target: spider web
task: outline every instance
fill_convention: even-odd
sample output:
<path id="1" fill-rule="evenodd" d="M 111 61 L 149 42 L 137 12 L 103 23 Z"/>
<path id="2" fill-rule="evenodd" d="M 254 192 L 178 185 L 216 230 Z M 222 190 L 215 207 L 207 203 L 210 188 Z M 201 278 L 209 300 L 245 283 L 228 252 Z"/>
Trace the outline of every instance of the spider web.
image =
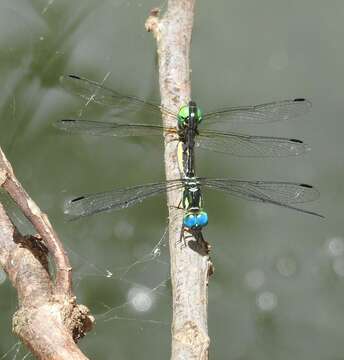
<path id="1" fill-rule="evenodd" d="M 17 360 L 21 359 L 22 360 L 33 359 L 33 355 L 29 352 L 27 350 L 24 346 L 20 341 L 16 341 L 9 349 L 9 350 L 2 354 L 0 354 L 0 360 L 6 360 L 10 359 L 13 360 Z"/>
<path id="2" fill-rule="evenodd" d="M 74 271 L 74 287 L 77 292 L 83 283 L 91 278 L 97 278 L 100 280 L 105 280 L 105 286 L 112 288 L 117 286 L 120 290 L 120 296 L 124 300 L 117 304 L 113 302 L 109 304 L 99 299 L 100 303 L 96 305 L 97 309 L 95 313 L 91 307 L 91 311 L 96 318 L 97 323 L 118 320 L 131 322 L 134 321 L 156 325 L 169 326 L 169 321 L 163 319 L 147 318 L 146 316 L 150 314 L 158 304 L 160 299 L 169 298 L 170 291 L 168 287 L 170 283 L 167 232 L 167 228 L 165 228 L 162 235 L 154 245 L 148 252 L 143 252 L 143 254 L 126 266 L 119 267 L 103 266 L 95 263 L 89 258 L 70 248 L 67 249 L 70 255 L 71 261 L 76 271 Z M 155 273 L 154 280 L 151 279 Z"/>
<path id="3" fill-rule="evenodd" d="M 80 303 L 84 303 L 90 308 L 91 312 L 96 318 L 96 328 L 102 327 L 102 323 L 113 322 L 117 321 L 130 323 L 135 322 L 135 326 L 142 332 L 145 326 L 151 326 L 168 328 L 170 324 L 169 319 L 154 317 L 154 308 L 159 307 L 159 302 L 169 300 L 170 296 L 169 281 L 170 283 L 167 232 L 167 226 L 161 236 L 149 250 L 145 252 L 138 258 L 126 266 L 121 267 L 103 266 L 95 263 L 89 258 L 71 248 L 67 248 L 72 263 L 75 270 L 73 273 L 74 287 L 77 293 L 83 282 L 87 283 L 90 278 L 96 278 L 96 280 L 105 280 L 105 287 L 111 288 L 117 286 L 121 289 L 123 301 L 116 303 L 115 299 L 111 302 L 103 300 L 99 297 L 100 306 L 96 304 L 98 311 L 94 312 L 92 304 L 86 303 L 78 296 Z M 10 359 L 14 360 L 21 359 L 21 360 L 34 358 L 21 342 L 16 341 L 8 350 L 0 355 L 0 360 L 5 360 Z M 150 278 L 152 271 L 160 274 L 153 285 L 144 283 L 146 281 L 135 280 L 136 277 Z"/>
<path id="4" fill-rule="evenodd" d="M 70 248 L 68 248 L 71 258 L 73 264 L 79 263 L 78 270 L 74 272 L 74 285 L 77 289 L 85 279 L 95 278 L 106 279 L 109 287 L 119 285 L 121 292 L 125 294 L 122 302 L 109 304 L 102 302 L 98 312 L 91 311 L 96 318 L 97 323 L 102 322 L 107 322 L 116 320 L 161 326 L 169 326 L 169 320 L 159 319 L 146 317 L 147 313 L 149 315 L 158 304 L 160 300 L 170 296 L 170 290 L 167 288 L 170 282 L 169 267 L 169 258 L 167 242 L 167 226 L 161 237 L 149 251 L 145 252 L 131 263 L 123 267 L 114 267 L 109 266 L 105 267 L 95 263 L 89 258 Z M 97 89 L 94 93 L 84 101 L 77 116 L 81 117 L 87 108 L 94 100 L 97 94 Z M 100 83 L 103 85 L 109 77 L 111 73 L 107 72 Z"/>

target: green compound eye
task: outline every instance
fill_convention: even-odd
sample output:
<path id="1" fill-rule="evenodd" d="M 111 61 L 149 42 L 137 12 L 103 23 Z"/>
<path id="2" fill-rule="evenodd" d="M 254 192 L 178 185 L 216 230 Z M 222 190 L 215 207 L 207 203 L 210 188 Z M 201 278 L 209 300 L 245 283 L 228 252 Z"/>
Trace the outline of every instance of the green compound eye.
<path id="1" fill-rule="evenodd" d="M 183 128 L 185 126 L 190 115 L 189 108 L 190 110 L 189 106 L 184 106 L 179 110 L 178 115 L 178 123 L 179 127 Z M 196 119 L 197 123 L 199 123 L 201 122 L 203 118 L 203 114 L 202 110 L 198 107 L 197 106 L 197 110 Z"/>
<path id="2" fill-rule="evenodd" d="M 179 110 L 178 115 L 178 124 L 180 127 L 184 127 L 188 117 L 189 117 L 189 106 L 184 106 Z"/>
<path id="3" fill-rule="evenodd" d="M 198 107 L 197 108 L 197 119 L 199 124 L 203 119 L 203 114 L 202 110 Z"/>

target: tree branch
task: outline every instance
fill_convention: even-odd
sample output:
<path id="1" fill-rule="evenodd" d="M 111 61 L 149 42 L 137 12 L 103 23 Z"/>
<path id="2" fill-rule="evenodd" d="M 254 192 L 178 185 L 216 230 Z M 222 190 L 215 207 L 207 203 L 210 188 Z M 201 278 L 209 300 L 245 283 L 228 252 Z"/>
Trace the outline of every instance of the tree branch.
<path id="1" fill-rule="evenodd" d="M 168 191 L 169 227 L 169 238 L 171 262 L 171 275 L 173 299 L 172 348 L 172 359 L 208 359 L 209 340 L 207 326 L 207 288 L 211 265 L 207 252 L 194 251 L 192 244 L 198 243 L 192 233 L 187 236 L 187 246 L 183 247 L 180 242 L 182 227 L 183 210 L 177 209 L 182 195 L 180 191 Z M 157 44 L 157 49 L 159 60 L 159 75 L 161 99 L 162 106 L 177 112 L 182 105 L 187 104 L 190 99 L 191 89 L 189 57 L 195 0 L 169 0 L 167 12 L 159 19 L 159 9 L 153 9 L 146 23 L 146 29 L 154 34 Z M 167 180 L 180 178 L 177 156 L 177 135 L 165 133 L 165 170 Z M 163 113 L 163 121 L 165 128 L 176 127 L 176 119 Z"/>
<path id="2" fill-rule="evenodd" d="M 63 248 L 61 241 L 53 229 L 46 214 L 42 213 L 36 204 L 29 196 L 15 177 L 12 167 L 6 158 L 0 147 L 0 186 L 4 188 L 11 197 L 16 203 L 38 232 L 42 237 L 50 253 L 53 257 L 55 262 L 57 272 L 56 277 L 56 285 L 54 288 L 55 294 L 63 294 L 70 295 L 72 286 L 71 270 L 72 270 L 67 256 Z"/>
<path id="3" fill-rule="evenodd" d="M 37 236 L 22 236 L 11 222 L 2 205 L 0 203 L 0 264 L 8 275 L 10 280 L 18 293 L 19 309 L 13 317 L 13 331 L 28 347 L 37 359 L 57 359 L 61 360 L 74 359 L 87 359 L 76 345 L 75 341 L 91 330 L 94 320 L 85 306 L 76 304 L 76 300 L 72 293 L 71 270 L 68 259 L 61 243 L 53 229 L 46 215 L 42 213 L 17 180 L 11 166 L 0 148 L 0 184 L 16 202 L 26 216 L 32 223 L 38 232 Z M 48 266 L 48 256 L 50 252 L 56 265 L 56 283 L 53 282 Z"/>

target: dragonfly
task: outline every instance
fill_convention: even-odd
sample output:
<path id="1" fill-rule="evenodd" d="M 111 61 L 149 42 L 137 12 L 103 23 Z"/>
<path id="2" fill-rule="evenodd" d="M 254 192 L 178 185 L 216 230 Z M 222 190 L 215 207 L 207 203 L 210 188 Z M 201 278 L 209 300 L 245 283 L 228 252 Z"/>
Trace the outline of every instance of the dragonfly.
<path id="1" fill-rule="evenodd" d="M 87 100 L 87 105 L 90 101 L 97 103 L 110 106 L 114 109 L 113 115 L 118 121 L 114 122 L 73 119 L 58 120 L 54 125 L 65 132 L 101 136 L 125 137 L 132 136 L 152 136 L 161 135 L 165 132 L 178 134 L 181 141 L 188 142 L 186 148 L 192 151 L 194 146 L 217 152 L 246 157 L 282 157 L 302 154 L 309 148 L 304 142 L 298 139 L 290 138 L 248 135 L 236 132 L 224 132 L 216 130 L 205 129 L 199 130 L 198 126 L 202 121 L 207 124 L 250 123 L 264 123 L 290 119 L 298 117 L 308 112 L 311 107 L 311 101 L 301 98 L 271 102 L 258 105 L 225 108 L 212 112 L 203 114 L 200 108 L 193 102 L 180 108 L 178 113 L 153 103 L 131 96 L 123 95 L 95 81 L 76 75 L 67 75 L 61 77 L 62 86 L 70 92 Z M 125 120 L 127 113 L 139 112 L 148 117 L 157 121 L 161 118 L 161 113 L 169 115 L 178 119 L 176 128 L 168 128 L 155 124 L 148 124 L 124 123 L 120 120 Z M 190 161 L 192 161 L 192 155 L 190 151 Z"/>
<path id="2" fill-rule="evenodd" d="M 186 159 L 185 173 L 183 178 L 164 182 L 141 185 L 129 188 L 94 194 L 80 196 L 67 202 L 65 209 L 65 213 L 74 219 L 105 211 L 122 209 L 139 203 L 149 197 L 173 190 L 183 190 L 182 203 L 185 210 L 183 225 L 190 229 L 200 229 L 208 224 L 208 216 L 203 207 L 203 199 L 200 187 L 206 187 L 226 192 L 231 195 L 255 201 L 273 204 L 313 215 L 323 217 L 320 214 L 300 208 L 292 204 L 315 200 L 318 196 L 318 191 L 310 185 L 296 183 L 260 181 L 249 181 L 230 179 L 217 179 L 199 178 L 194 176 L 193 158 L 192 154 L 194 145 L 222 152 L 243 156 L 278 156 L 297 155 L 305 151 L 305 145 L 301 140 L 292 139 L 244 135 L 236 133 L 224 133 L 211 130 L 198 131 L 198 124 L 204 119 L 225 119 L 264 122 L 268 122 L 300 116 L 308 110 L 311 103 L 304 99 L 287 100 L 248 107 L 234 108 L 225 109 L 204 115 L 194 102 L 190 102 L 176 113 L 152 103 L 133 97 L 121 95 L 99 83 L 74 75 L 70 75 L 62 78 L 62 82 L 67 89 L 90 101 L 116 106 L 116 116 L 121 118 L 128 112 L 137 110 L 150 112 L 152 116 L 161 117 L 161 112 L 174 116 L 178 119 L 178 129 L 172 128 L 166 128 L 157 125 L 112 123 L 83 120 L 61 120 L 56 123 L 57 127 L 66 131 L 94 135 L 126 136 L 161 135 L 163 131 L 176 132 L 185 146 L 183 161 Z"/>
<path id="3" fill-rule="evenodd" d="M 251 181 L 235 179 L 222 179 L 201 177 L 185 178 L 152 183 L 87 195 L 82 195 L 68 201 L 65 205 L 64 213 L 72 220 L 102 212 L 107 211 L 124 209 L 140 203 L 148 198 L 171 191 L 178 190 L 183 190 L 182 200 L 185 211 L 184 219 L 183 221 L 186 228 L 200 228 L 206 226 L 208 222 L 208 217 L 203 208 L 203 204 L 201 188 L 206 188 L 221 191 L 232 196 L 257 202 L 271 204 L 308 214 L 323 217 L 321 214 L 298 207 L 297 205 L 318 199 L 319 193 L 312 185 L 290 182 L 266 181 Z"/>

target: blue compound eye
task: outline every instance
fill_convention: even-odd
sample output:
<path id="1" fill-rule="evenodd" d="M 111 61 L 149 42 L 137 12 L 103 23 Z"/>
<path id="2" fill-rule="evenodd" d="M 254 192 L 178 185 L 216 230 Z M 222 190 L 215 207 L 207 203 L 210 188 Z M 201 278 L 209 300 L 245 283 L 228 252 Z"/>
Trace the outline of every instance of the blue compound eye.
<path id="1" fill-rule="evenodd" d="M 208 214 L 206 212 L 202 211 L 197 215 L 197 226 L 200 227 L 205 227 L 208 223 Z"/>
<path id="2" fill-rule="evenodd" d="M 197 224 L 197 219 L 196 215 L 192 214 L 188 214 L 184 216 L 183 223 L 185 227 L 190 228 L 190 229 L 195 227 Z"/>

